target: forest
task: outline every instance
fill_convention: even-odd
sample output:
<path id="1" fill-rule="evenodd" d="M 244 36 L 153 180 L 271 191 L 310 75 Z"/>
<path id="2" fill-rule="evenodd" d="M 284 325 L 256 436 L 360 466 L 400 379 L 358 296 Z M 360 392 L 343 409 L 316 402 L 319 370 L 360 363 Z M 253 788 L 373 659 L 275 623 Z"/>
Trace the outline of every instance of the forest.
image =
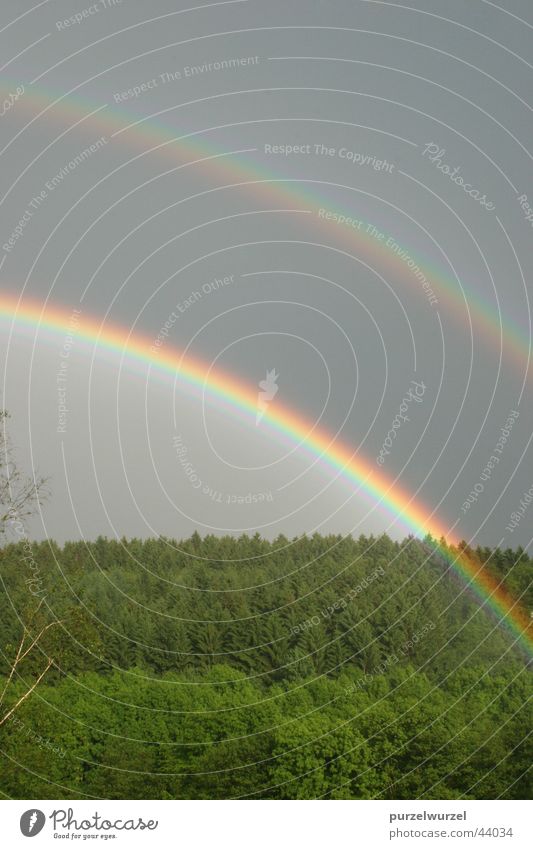
<path id="1" fill-rule="evenodd" d="M 190 539 L 104 539 L 66 543 L 17 541 L 0 547 L 1 759 L 0 790 L 4 798 L 214 799 L 219 798 L 308 799 L 523 799 L 531 796 L 531 667 L 525 650 L 492 610 L 482 605 L 449 565 L 459 550 L 448 547 L 449 559 L 431 555 L 431 540 L 316 535 L 299 539 L 193 535 Z M 533 610 L 530 557 L 522 550 L 471 549 L 461 543 L 462 554 L 488 573 L 527 611 Z"/>

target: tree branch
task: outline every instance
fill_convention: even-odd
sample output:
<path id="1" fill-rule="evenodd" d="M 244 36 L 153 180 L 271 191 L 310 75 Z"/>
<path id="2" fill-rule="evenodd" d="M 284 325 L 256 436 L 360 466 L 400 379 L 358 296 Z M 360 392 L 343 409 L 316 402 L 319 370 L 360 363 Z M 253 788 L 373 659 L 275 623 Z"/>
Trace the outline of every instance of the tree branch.
<path id="1" fill-rule="evenodd" d="M 0 726 L 2 726 L 22 703 L 28 698 L 35 689 L 46 673 L 49 669 L 53 662 L 53 658 L 48 658 L 48 663 L 46 667 L 26 693 L 19 699 L 13 707 L 0 721 Z"/>

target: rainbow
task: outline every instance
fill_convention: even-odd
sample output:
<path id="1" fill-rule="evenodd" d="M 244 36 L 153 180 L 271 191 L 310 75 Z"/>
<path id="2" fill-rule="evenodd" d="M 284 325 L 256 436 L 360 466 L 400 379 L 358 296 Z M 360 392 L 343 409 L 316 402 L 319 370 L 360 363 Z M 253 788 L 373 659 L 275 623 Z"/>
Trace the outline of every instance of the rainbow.
<path id="1" fill-rule="evenodd" d="M 28 87 L 14 107 L 32 115 L 26 127 L 41 119 L 59 124 L 55 141 L 72 131 L 90 128 L 96 134 L 104 134 L 112 143 L 141 150 L 118 168 L 126 167 L 142 157 L 150 155 L 166 156 L 174 162 L 201 164 L 203 172 L 212 175 L 222 187 L 241 188 L 259 194 L 263 200 L 306 207 L 316 214 L 316 220 L 332 242 L 346 246 L 347 252 L 356 259 L 364 257 L 370 266 L 375 266 L 394 276 L 395 282 L 416 288 L 421 298 L 425 297 L 424 290 L 412 270 L 417 266 L 432 286 L 437 300 L 447 308 L 447 314 L 463 333 L 470 333 L 472 324 L 478 333 L 476 338 L 491 351 L 500 351 L 507 361 L 522 372 L 522 393 L 527 380 L 531 378 L 532 329 L 530 321 L 526 330 L 501 313 L 497 293 L 494 288 L 494 304 L 478 292 L 472 282 L 464 286 L 455 274 L 447 273 L 408 245 L 401 245 L 401 251 L 390 250 L 385 239 L 380 241 L 364 228 L 357 230 L 318 217 L 318 210 L 325 208 L 350 218 L 364 219 L 357 208 L 342 208 L 338 203 L 339 193 L 353 192 L 358 204 L 365 192 L 344 185 L 323 181 L 283 177 L 254 160 L 252 150 L 233 153 L 220 149 L 204 139 L 205 134 L 224 127 L 212 127 L 180 135 L 159 121 L 160 115 L 171 115 L 185 103 L 170 107 L 153 116 L 141 118 L 123 109 L 111 109 L 108 104 L 95 104 L 76 93 L 80 85 L 63 95 L 38 87 Z M 401 216 L 407 215 L 384 199 L 383 204 Z M 0 153 L 16 142 L 24 128 L 16 134 Z M 387 238 L 394 235 L 377 225 Z M 398 141 L 410 145 L 414 143 L 397 136 Z M 228 97 L 243 93 L 236 92 L 222 95 Z M 347 128 L 358 127 L 345 121 Z"/>
<path id="2" fill-rule="evenodd" d="M 531 658 L 533 654 L 533 632 L 529 619 L 517 600 L 510 596 L 488 571 L 459 551 L 452 556 L 446 545 L 435 540 L 445 540 L 447 532 L 443 525 L 410 493 L 372 464 L 336 440 L 326 430 L 315 427 L 296 412 L 274 401 L 266 410 L 263 421 L 274 435 L 279 435 L 302 447 L 309 454 L 320 459 L 333 471 L 373 502 L 382 506 L 411 533 L 420 538 L 431 537 L 432 550 L 440 555 L 484 608 L 496 616 L 498 623 L 507 628 Z M 254 425 L 257 408 L 257 390 L 226 373 L 210 369 L 199 359 L 170 348 L 154 348 L 153 341 L 139 334 L 133 335 L 124 328 L 80 315 L 74 332 L 77 339 L 90 345 L 95 353 L 109 352 L 134 364 L 142 363 L 162 373 L 173 376 L 179 388 L 186 392 L 201 393 L 215 403 L 220 403 L 242 414 Z M 23 302 L 0 293 L 0 319 L 10 332 L 28 328 L 37 334 L 41 330 L 58 342 L 72 331 L 71 315 L 64 309 L 27 301 Z"/>

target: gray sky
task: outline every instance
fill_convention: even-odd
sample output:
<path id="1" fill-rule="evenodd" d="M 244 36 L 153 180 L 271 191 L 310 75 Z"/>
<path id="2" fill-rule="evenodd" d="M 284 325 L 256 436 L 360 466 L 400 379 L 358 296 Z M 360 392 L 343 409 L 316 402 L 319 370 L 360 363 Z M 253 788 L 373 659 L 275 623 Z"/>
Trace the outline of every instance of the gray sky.
<path id="1" fill-rule="evenodd" d="M 531 380 L 527 371 L 532 226 L 526 204 L 533 206 L 531 155 L 531 5 L 527 2 L 411 2 L 246 2 L 202 4 L 129 0 L 93 4 L 46 2 L 33 9 L 26 0 L 3 5 L 1 27 L 6 79 L 1 127 L 1 293 L 44 303 L 156 339 L 173 311 L 177 316 L 160 350 L 180 349 L 260 391 L 259 383 L 275 368 L 278 390 L 270 403 L 291 409 L 357 454 L 372 476 L 385 473 L 455 534 L 487 545 L 529 546 L 532 508 L 519 505 L 531 485 Z M 216 397 L 204 398 L 153 367 L 128 361 L 74 334 L 63 384 L 68 412 L 58 434 L 58 383 L 65 333 L 1 321 L 3 404 L 13 412 L 13 434 L 22 463 L 50 477 L 52 497 L 31 533 L 61 540 L 83 536 L 218 533 L 389 532 L 402 537 L 409 528 L 353 482 L 254 415 L 243 416 Z M 28 208 L 31 213 L 12 245 L 8 241 Z M 353 219 L 354 224 L 324 219 L 327 211 Z M 101 138 L 95 151 L 75 159 Z"/>

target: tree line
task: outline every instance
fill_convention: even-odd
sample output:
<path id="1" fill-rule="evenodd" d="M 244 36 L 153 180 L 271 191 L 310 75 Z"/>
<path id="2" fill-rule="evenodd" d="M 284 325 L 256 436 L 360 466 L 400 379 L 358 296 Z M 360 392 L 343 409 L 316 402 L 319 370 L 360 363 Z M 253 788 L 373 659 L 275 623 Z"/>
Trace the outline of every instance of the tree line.
<path id="1" fill-rule="evenodd" d="M 527 658 L 495 617 L 488 614 L 437 557 L 428 556 L 429 543 L 410 538 L 319 536 L 268 541 L 256 536 L 200 538 L 196 533 L 189 540 L 149 539 L 80 541 L 65 544 L 13 542 L 0 547 L 0 635 L 5 721 L 0 728 L 3 794 L 18 798 L 319 798 L 525 798 L 530 790 L 531 749 L 525 731 L 531 724 L 531 674 Z M 531 562 L 525 551 L 470 550 L 464 543 L 461 550 L 526 606 L 533 607 L 530 586 Z"/>

